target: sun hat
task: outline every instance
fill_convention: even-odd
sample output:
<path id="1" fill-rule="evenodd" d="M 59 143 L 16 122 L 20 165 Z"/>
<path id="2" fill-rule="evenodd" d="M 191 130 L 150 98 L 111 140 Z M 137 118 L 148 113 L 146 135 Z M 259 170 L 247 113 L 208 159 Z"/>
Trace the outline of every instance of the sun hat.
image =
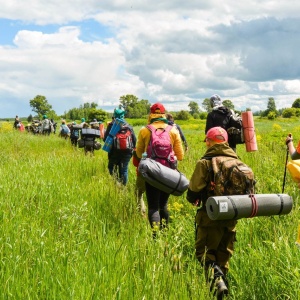
<path id="1" fill-rule="evenodd" d="M 114 113 L 114 117 L 119 119 L 123 119 L 125 114 L 125 111 L 123 109 L 119 108 L 115 108 Z"/>
<path id="2" fill-rule="evenodd" d="M 207 138 L 214 141 L 220 143 L 229 141 L 228 140 L 228 135 L 225 129 L 221 127 L 214 127 L 210 129 L 209 129 L 206 134 L 206 138 Z"/>
<path id="3" fill-rule="evenodd" d="M 152 105 L 150 109 L 151 113 L 160 113 L 164 114 L 165 112 L 165 106 L 164 108 L 163 104 L 159 103 L 156 103 Z"/>

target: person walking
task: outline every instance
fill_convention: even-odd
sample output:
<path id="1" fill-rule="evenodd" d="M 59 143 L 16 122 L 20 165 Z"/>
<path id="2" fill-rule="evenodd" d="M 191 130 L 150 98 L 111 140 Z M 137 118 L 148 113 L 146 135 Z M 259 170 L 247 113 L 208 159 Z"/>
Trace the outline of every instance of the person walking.
<path id="1" fill-rule="evenodd" d="M 242 129 L 242 122 L 241 117 L 237 116 L 234 111 L 224 106 L 220 96 L 215 94 L 210 97 L 210 104 L 212 108 L 212 111 L 208 113 L 206 121 L 205 135 L 208 130 L 214 127 L 219 126 L 223 128 L 227 131 L 228 135 L 228 142 L 230 147 L 236 152 L 236 136 L 235 134 L 237 131 Z"/>
<path id="2" fill-rule="evenodd" d="M 179 133 L 183 144 L 184 144 L 185 150 L 186 151 L 188 151 L 188 146 L 187 141 L 184 135 L 180 126 L 174 122 L 174 118 L 172 114 L 168 113 L 166 113 L 166 117 L 168 121 L 168 124 L 174 126 L 175 126 Z"/>
<path id="3" fill-rule="evenodd" d="M 42 126 L 41 131 L 42 129 L 42 134 L 46 135 L 50 135 L 51 131 L 51 122 L 48 118 L 47 115 L 43 115 Z"/>
<path id="4" fill-rule="evenodd" d="M 122 108 L 118 108 L 114 110 L 114 119 L 109 124 L 105 133 L 104 138 L 104 142 L 108 137 L 116 119 L 120 119 L 124 120 L 124 124 L 114 138 L 114 141 L 111 149 L 108 153 L 108 168 L 110 175 L 114 176 L 120 184 L 126 185 L 128 181 L 128 166 L 134 149 L 136 145 L 136 137 L 132 126 L 125 122 L 124 115 L 125 117 L 125 112 Z M 117 138 L 125 137 L 124 143 L 119 141 Z M 121 132 L 126 131 L 125 136 Z"/>
<path id="5" fill-rule="evenodd" d="M 64 138 L 67 139 L 69 138 L 70 134 L 70 128 L 66 125 L 66 121 L 64 120 L 62 120 L 62 124 L 60 125 L 60 129 L 59 136 Z"/>
<path id="6" fill-rule="evenodd" d="M 14 122 L 14 126 L 13 124 L 14 129 L 18 129 L 18 126 L 20 121 L 18 115 L 16 115 Z"/>
<path id="7" fill-rule="evenodd" d="M 197 211 L 195 219 L 196 233 L 196 239 L 195 243 L 196 257 L 205 269 L 207 280 L 210 281 L 211 287 L 216 289 L 218 299 L 222 299 L 223 295 L 228 294 L 228 284 L 226 277 L 229 266 L 229 261 L 233 253 L 233 245 L 235 241 L 237 220 L 225 220 L 219 221 L 210 219 L 206 211 L 206 202 L 209 196 L 213 196 L 213 190 L 210 186 L 212 165 L 211 158 L 217 156 L 225 156 L 237 159 L 236 154 L 228 143 L 228 134 L 224 128 L 219 126 L 211 128 L 207 131 L 205 140 L 207 149 L 203 157 L 197 163 L 192 175 L 189 185 L 186 198 L 191 203 L 195 206 L 201 207 Z"/>
<path id="8" fill-rule="evenodd" d="M 145 181 L 141 174 L 138 172 L 138 168 L 140 161 L 136 154 L 136 149 L 134 149 L 132 159 L 133 164 L 136 168 L 136 177 L 135 188 L 135 192 L 137 199 L 138 207 L 140 212 L 144 217 L 146 214 L 146 208 L 143 196 L 146 190 L 145 185 Z"/>
<path id="9" fill-rule="evenodd" d="M 292 135 L 288 135 L 286 138 L 286 143 L 290 156 L 292 160 L 300 159 L 300 139 L 297 146 L 295 149 L 293 142 L 293 138 Z"/>
<path id="10" fill-rule="evenodd" d="M 146 182 L 145 183 L 146 195 L 148 206 L 148 219 L 151 227 L 153 231 L 153 237 L 156 238 L 157 230 L 165 228 L 168 224 L 169 218 L 168 201 L 170 194 L 169 194 L 158 189 Z M 152 125 L 155 129 L 161 131 L 165 129 L 169 126 L 168 121 L 165 114 L 166 113 L 165 108 L 162 103 L 156 103 L 151 106 L 150 111 L 148 118 L 148 124 Z M 136 151 L 137 156 L 140 160 L 146 151 L 149 158 L 149 155 L 148 146 L 150 142 L 152 132 L 145 126 L 140 129 L 137 142 Z M 180 136 L 178 130 L 174 127 L 172 127 L 169 132 L 171 146 L 177 158 L 180 162 L 184 157 L 184 153 Z"/>

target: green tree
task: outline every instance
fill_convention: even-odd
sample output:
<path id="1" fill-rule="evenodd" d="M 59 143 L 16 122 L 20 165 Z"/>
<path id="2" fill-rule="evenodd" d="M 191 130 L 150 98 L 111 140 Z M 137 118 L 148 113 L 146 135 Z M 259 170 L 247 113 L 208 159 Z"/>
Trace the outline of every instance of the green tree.
<path id="1" fill-rule="evenodd" d="M 276 106 L 275 101 L 273 97 L 269 97 L 268 100 L 267 110 L 270 112 L 276 112 Z"/>
<path id="2" fill-rule="evenodd" d="M 145 117 L 148 113 L 149 115 L 151 105 L 148 100 L 143 99 L 138 101 L 138 97 L 137 97 L 133 95 L 125 95 L 120 97 L 120 104 L 126 112 L 125 117 L 130 118 L 140 118 Z"/>
<path id="3" fill-rule="evenodd" d="M 182 110 L 178 112 L 176 116 L 176 119 L 179 120 L 189 120 L 190 116 L 191 116 L 188 111 Z"/>
<path id="4" fill-rule="evenodd" d="M 293 102 L 292 107 L 293 108 L 300 108 L 300 98 L 298 98 Z"/>
<path id="5" fill-rule="evenodd" d="M 125 111 L 127 112 L 128 108 L 128 107 L 132 107 L 132 108 L 136 105 L 138 101 L 138 97 L 137 97 L 134 95 L 126 94 L 128 95 L 124 95 L 120 97 L 120 103 Z"/>
<path id="6" fill-rule="evenodd" d="M 204 110 L 208 113 L 212 111 L 212 106 L 211 108 L 210 100 L 209 98 L 205 98 L 202 103 L 202 106 Z"/>
<path id="7" fill-rule="evenodd" d="M 30 107 L 32 107 L 32 111 L 36 112 L 39 116 L 40 117 L 45 114 L 48 114 L 52 109 L 52 105 L 49 104 L 45 96 L 39 95 L 36 96 L 36 97 L 30 100 Z"/>
<path id="8" fill-rule="evenodd" d="M 268 100 L 267 108 L 262 114 L 262 116 L 267 117 L 268 117 L 269 113 L 271 112 L 275 113 L 275 117 L 276 116 L 278 116 L 278 110 L 277 112 L 275 101 L 273 97 L 269 97 Z M 274 114 L 271 114 L 272 117 Z"/>
<path id="9" fill-rule="evenodd" d="M 33 121 L 33 117 L 31 113 L 27 118 L 27 122 L 30 123 Z"/>
<path id="10" fill-rule="evenodd" d="M 292 107 L 293 108 L 287 108 L 283 110 L 282 115 L 283 118 L 290 118 L 296 116 L 296 108 Z"/>
<path id="11" fill-rule="evenodd" d="M 190 101 L 188 105 L 190 109 L 189 113 L 194 116 L 195 114 L 199 114 L 200 112 L 199 106 L 197 102 L 193 101 Z"/>
<path id="12" fill-rule="evenodd" d="M 221 102 L 223 103 L 222 104 L 229 109 L 232 109 L 234 112 L 234 105 L 231 100 L 225 100 Z"/>
<path id="13" fill-rule="evenodd" d="M 102 121 L 102 122 L 106 120 L 107 116 L 107 112 L 105 112 L 105 111 L 101 109 L 97 109 L 93 107 L 93 108 L 90 109 L 88 114 L 88 118 L 90 121 L 94 119 L 97 119 L 97 121 Z"/>

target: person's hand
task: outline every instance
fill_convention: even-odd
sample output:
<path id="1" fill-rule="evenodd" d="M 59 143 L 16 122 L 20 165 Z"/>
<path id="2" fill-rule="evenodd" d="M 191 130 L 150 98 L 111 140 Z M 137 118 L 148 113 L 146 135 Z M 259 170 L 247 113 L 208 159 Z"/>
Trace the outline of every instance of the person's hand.
<path id="1" fill-rule="evenodd" d="M 197 199 L 193 204 L 193 206 L 198 206 L 199 202 L 199 199 Z"/>
<path id="2" fill-rule="evenodd" d="M 293 138 L 291 134 L 290 133 L 287 137 L 285 142 L 286 144 L 287 145 L 294 140 L 293 139 Z"/>

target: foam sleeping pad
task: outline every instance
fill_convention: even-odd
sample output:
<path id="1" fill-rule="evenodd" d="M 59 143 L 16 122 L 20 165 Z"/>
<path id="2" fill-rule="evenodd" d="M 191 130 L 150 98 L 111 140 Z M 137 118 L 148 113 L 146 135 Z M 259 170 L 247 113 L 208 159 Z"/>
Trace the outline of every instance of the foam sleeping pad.
<path id="1" fill-rule="evenodd" d="M 243 195 L 221 196 L 217 196 L 209 197 L 206 203 L 206 210 L 208 215 L 210 219 L 215 220 L 225 220 L 247 218 L 262 216 L 282 215 L 290 213 L 293 205 L 292 197 L 286 194 L 255 194 L 251 195 Z"/>

